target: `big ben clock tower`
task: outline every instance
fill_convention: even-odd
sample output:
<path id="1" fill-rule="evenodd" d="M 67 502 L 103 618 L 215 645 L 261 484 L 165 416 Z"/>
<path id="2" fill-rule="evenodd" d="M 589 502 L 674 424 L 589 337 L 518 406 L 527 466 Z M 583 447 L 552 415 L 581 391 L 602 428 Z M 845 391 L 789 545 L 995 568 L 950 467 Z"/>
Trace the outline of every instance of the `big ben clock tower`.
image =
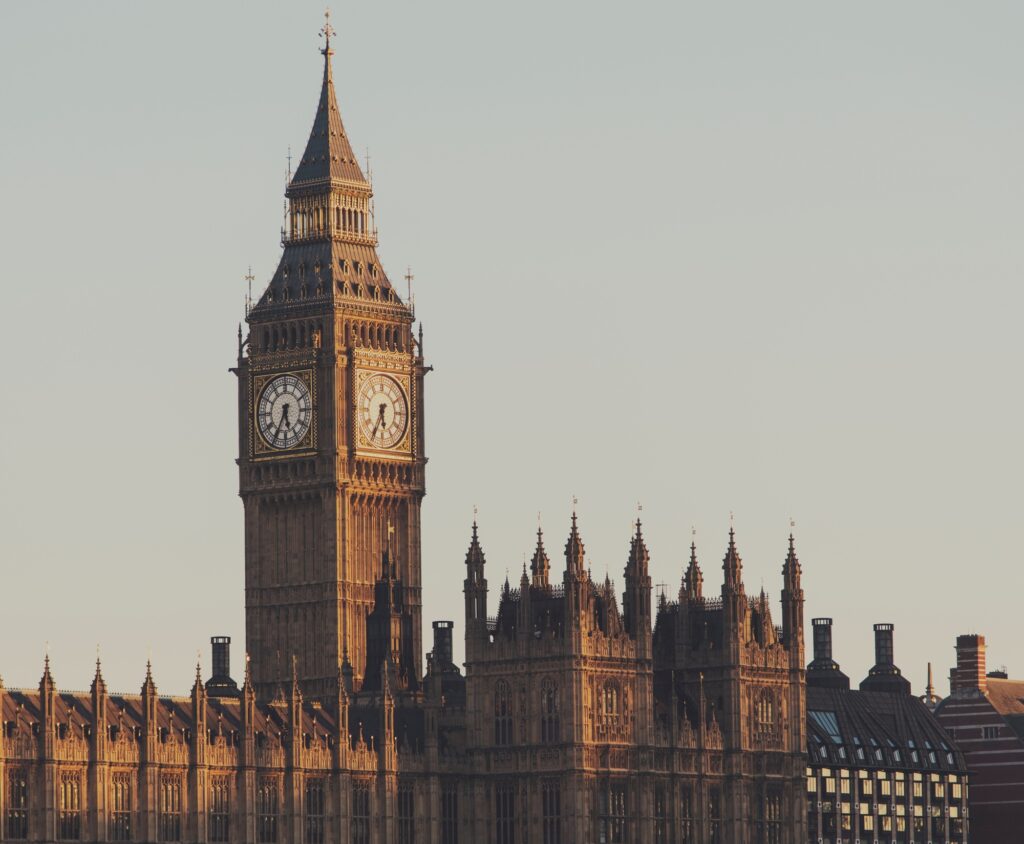
<path id="1" fill-rule="evenodd" d="M 371 186 L 357 163 L 338 110 L 331 70 L 331 26 L 321 31 L 325 40 L 322 89 L 309 141 L 286 191 L 288 209 L 281 260 L 268 286 L 247 315 L 249 334 L 238 361 L 240 493 L 245 511 L 246 642 L 257 692 L 267 697 L 292 676 L 293 663 L 306 694 L 324 695 L 336 685 L 339 669 L 350 670 L 357 687 L 367 671 L 367 616 L 374 608 L 376 585 L 386 575 L 398 590 L 410 641 L 402 643 L 405 675 L 414 683 L 421 675 L 421 604 L 420 503 L 424 494 L 423 359 L 412 330 L 413 312 L 394 290 L 377 256 Z"/>

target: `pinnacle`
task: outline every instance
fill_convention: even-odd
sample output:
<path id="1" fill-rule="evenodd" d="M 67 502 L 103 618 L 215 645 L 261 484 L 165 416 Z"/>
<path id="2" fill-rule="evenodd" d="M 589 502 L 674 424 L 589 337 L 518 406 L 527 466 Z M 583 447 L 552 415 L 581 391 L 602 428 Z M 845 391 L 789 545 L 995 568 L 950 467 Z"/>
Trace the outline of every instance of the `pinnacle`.
<path id="1" fill-rule="evenodd" d="M 565 546 L 565 553 L 568 570 L 581 574 L 584 568 L 585 556 L 585 548 L 578 531 L 577 516 L 575 511 L 573 511 L 571 523 L 571 530 Z"/>

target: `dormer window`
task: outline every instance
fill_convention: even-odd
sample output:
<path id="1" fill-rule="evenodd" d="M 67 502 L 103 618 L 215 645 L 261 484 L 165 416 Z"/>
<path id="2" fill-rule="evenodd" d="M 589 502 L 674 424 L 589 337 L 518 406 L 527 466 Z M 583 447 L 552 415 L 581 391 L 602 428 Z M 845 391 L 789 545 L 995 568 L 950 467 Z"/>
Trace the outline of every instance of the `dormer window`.
<path id="1" fill-rule="evenodd" d="M 362 264 L 358 261 L 353 261 L 353 267 L 356 274 L 361 275 L 362 273 Z"/>
<path id="2" fill-rule="evenodd" d="M 348 261 L 344 258 L 340 258 L 338 264 L 339 262 L 339 267 L 342 272 L 348 272 Z"/>
<path id="3" fill-rule="evenodd" d="M 373 263 L 369 263 L 368 267 L 372 277 L 376 278 L 377 274 L 377 266 Z"/>

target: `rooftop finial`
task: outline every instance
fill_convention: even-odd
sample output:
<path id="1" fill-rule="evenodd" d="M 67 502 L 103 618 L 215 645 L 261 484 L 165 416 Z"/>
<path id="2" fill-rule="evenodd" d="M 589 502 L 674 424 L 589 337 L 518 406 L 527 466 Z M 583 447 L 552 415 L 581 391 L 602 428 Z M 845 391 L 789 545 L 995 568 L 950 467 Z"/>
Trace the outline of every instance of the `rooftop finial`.
<path id="1" fill-rule="evenodd" d="M 326 56 L 330 56 L 334 53 L 330 48 L 330 39 L 336 32 L 330 22 L 330 8 L 326 7 L 324 14 L 325 22 L 319 34 L 325 39 L 325 46 L 321 52 Z"/>

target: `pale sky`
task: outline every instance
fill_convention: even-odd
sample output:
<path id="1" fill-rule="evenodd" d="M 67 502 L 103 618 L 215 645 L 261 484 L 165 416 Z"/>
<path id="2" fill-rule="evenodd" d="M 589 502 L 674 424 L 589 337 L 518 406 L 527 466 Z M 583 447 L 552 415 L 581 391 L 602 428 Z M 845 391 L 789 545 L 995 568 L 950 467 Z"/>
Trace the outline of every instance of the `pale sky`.
<path id="1" fill-rule="evenodd" d="M 594 576 L 621 578 L 639 500 L 655 579 L 676 593 L 694 527 L 707 592 L 718 592 L 731 511 L 749 593 L 765 587 L 777 602 L 791 517 L 804 570 L 806 617 L 835 617 L 835 656 L 856 684 L 872 665 L 872 622 L 896 623 L 896 660 L 920 694 L 929 659 L 944 694 L 957 633 L 985 633 L 991 664 L 1021 675 L 1023 401 L 1021 388 L 1024 185 L 1024 7 L 1018 2 L 731 3 L 436 0 L 335 5 L 335 76 L 343 117 L 356 149 L 372 154 L 382 262 L 397 283 L 411 265 L 426 337 L 428 493 L 424 506 L 425 619 L 453 618 L 461 654 L 463 561 L 476 504 L 494 606 L 506 570 L 515 580 L 541 515 L 558 577 L 573 495 Z M 0 5 L 0 216 L 4 435 L 0 441 L 0 672 L 8 686 L 36 685 L 47 641 L 59 687 L 87 688 L 98 642 L 111 688 L 137 692 L 149 651 L 161 692 L 186 693 L 199 649 L 206 674 L 210 634 L 231 634 L 236 677 L 243 666 L 242 509 L 237 493 L 234 357 L 248 265 L 263 286 L 276 266 L 287 148 L 300 155 L 314 116 L 321 74 L 319 3 L 8 3 Z"/>

